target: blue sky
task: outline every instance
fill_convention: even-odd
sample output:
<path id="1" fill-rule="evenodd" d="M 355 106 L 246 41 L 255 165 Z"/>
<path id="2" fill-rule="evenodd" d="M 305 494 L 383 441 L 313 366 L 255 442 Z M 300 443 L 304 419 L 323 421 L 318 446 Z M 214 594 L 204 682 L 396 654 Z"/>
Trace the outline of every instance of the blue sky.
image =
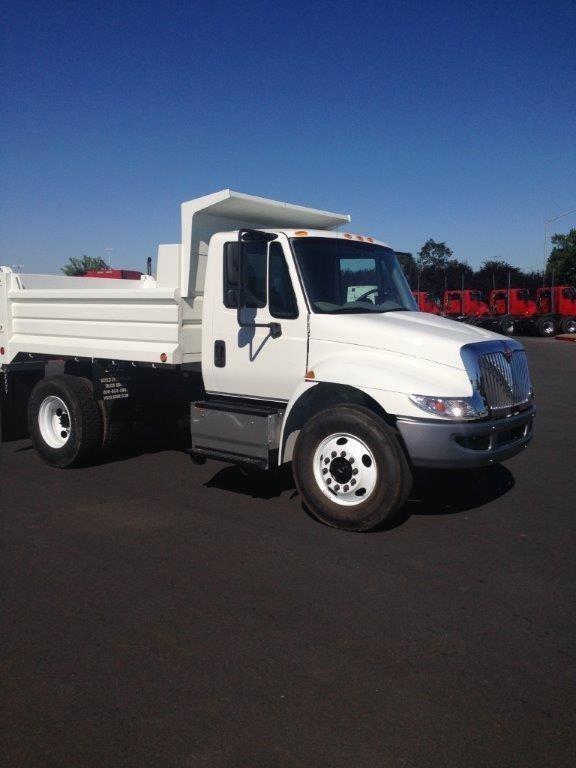
<path id="1" fill-rule="evenodd" d="M 23 264 L 26 271 L 54 271 L 72 255 L 103 255 L 110 246 L 114 265 L 141 268 L 160 242 L 179 242 L 179 203 L 224 188 L 352 214 L 352 230 L 382 238 L 398 249 L 416 252 L 428 237 L 447 241 L 458 257 L 476 266 L 485 258 L 505 258 L 526 268 L 542 264 L 543 220 L 576 205 L 576 4 L 571 0 L 496 2 L 282 2 L 199 0 L 192 2 L 110 2 L 5 0 L 1 52 L 1 178 L 0 264 Z M 557 223 L 553 231 L 566 231 L 576 223 L 576 214 Z"/>

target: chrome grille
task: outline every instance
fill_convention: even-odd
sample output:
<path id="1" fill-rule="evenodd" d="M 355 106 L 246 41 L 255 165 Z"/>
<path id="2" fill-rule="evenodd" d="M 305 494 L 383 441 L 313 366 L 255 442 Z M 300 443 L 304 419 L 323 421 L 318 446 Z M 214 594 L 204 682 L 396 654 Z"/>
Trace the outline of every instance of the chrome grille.
<path id="1" fill-rule="evenodd" d="M 490 352 L 479 356 L 478 363 L 480 378 L 480 390 L 491 410 L 509 409 L 529 402 L 531 397 L 531 386 L 526 355 L 523 350 L 510 350 L 510 354 L 498 351 Z"/>

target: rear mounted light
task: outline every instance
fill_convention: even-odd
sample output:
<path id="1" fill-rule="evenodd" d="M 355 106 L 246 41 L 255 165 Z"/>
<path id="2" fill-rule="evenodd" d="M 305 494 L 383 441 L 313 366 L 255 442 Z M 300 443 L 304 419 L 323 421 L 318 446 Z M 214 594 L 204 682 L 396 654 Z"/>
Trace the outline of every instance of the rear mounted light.
<path id="1" fill-rule="evenodd" d="M 166 363 L 168 358 L 166 353 L 162 353 L 160 356 L 160 358 L 161 362 Z"/>

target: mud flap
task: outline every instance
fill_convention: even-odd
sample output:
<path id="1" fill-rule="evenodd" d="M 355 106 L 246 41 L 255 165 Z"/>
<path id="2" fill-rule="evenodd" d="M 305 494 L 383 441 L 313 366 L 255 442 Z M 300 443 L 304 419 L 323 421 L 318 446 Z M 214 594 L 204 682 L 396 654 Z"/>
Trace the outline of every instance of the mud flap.
<path id="1" fill-rule="evenodd" d="M 27 415 L 27 406 L 30 394 L 36 383 L 45 376 L 45 368 L 43 364 L 34 366 L 26 365 L 21 366 L 15 365 L 0 372 L 0 443 L 28 438 Z"/>

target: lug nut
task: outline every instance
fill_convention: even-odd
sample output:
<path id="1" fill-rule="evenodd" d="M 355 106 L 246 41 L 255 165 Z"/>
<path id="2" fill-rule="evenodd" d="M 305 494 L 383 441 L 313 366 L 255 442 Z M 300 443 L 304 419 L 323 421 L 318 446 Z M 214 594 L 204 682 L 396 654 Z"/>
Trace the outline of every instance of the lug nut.
<path id="1" fill-rule="evenodd" d="M 331 484 L 332 480 L 331 478 L 327 478 L 327 481 L 326 479 L 327 484 Z"/>
<path id="2" fill-rule="evenodd" d="M 327 474 L 328 470 L 327 468 L 323 468 L 322 472 L 324 475 Z"/>
<path id="3" fill-rule="evenodd" d="M 331 454 L 332 458 L 336 457 L 336 455 L 337 455 L 335 451 L 331 451 L 333 452 Z"/>
<path id="4" fill-rule="evenodd" d="M 352 456 L 349 460 L 349 461 L 352 465 L 355 461 L 353 457 Z"/>
<path id="5" fill-rule="evenodd" d="M 345 457 L 346 456 L 346 452 L 345 451 L 341 451 L 340 455 L 341 457 Z"/>
<path id="6" fill-rule="evenodd" d="M 351 484 L 353 487 L 356 483 L 356 480 L 354 479 L 351 480 Z"/>
<path id="7" fill-rule="evenodd" d="M 345 493 L 346 492 L 349 490 L 349 486 L 347 484 L 346 487 L 345 485 L 343 489 Z"/>
<path id="8" fill-rule="evenodd" d="M 355 470 L 354 468 L 352 472 L 354 476 L 358 474 L 358 470 L 356 467 Z"/>
<path id="9" fill-rule="evenodd" d="M 339 485 L 335 485 L 334 488 L 335 491 L 339 491 L 340 490 L 340 486 Z"/>
<path id="10" fill-rule="evenodd" d="M 325 464 L 328 464 L 329 463 L 329 459 L 327 457 L 324 461 Z"/>

